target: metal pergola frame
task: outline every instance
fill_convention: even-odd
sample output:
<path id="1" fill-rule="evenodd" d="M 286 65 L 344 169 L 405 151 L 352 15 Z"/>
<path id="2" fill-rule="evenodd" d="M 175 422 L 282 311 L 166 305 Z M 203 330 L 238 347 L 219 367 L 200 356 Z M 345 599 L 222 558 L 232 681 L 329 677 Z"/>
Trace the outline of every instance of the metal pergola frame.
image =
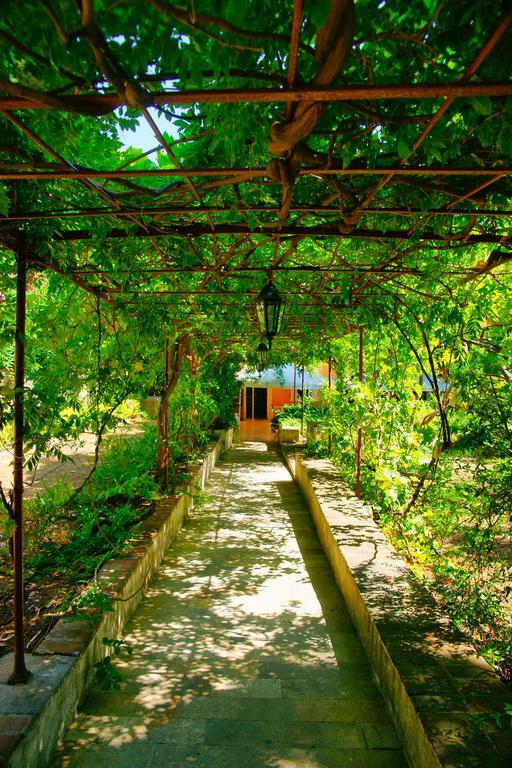
<path id="1" fill-rule="evenodd" d="M 22 224 L 37 220 L 54 220 L 53 241 L 62 243 L 94 239 L 93 229 L 62 229 L 62 221 L 85 218 L 123 218 L 135 225 L 131 229 L 110 228 L 108 239 L 143 238 L 154 244 L 154 238 L 175 237 L 190 239 L 211 236 L 215 255 L 219 235 L 247 238 L 255 249 L 254 238 L 266 237 L 264 244 L 274 243 L 274 262 L 261 266 L 227 265 L 216 259 L 215 264 L 183 269 L 204 274 L 206 283 L 188 295 L 218 296 L 223 301 L 231 294 L 220 282 L 231 275 L 271 270 L 321 274 L 320 290 L 313 290 L 307 297 L 321 308 L 324 282 L 338 273 L 390 276 L 412 273 L 396 264 L 371 266 L 341 265 L 333 256 L 328 266 L 296 265 L 277 259 L 278 246 L 289 238 L 363 239 L 376 242 L 393 241 L 397 247 L 408 241 L 465 247 L 486 243 L 510 248 L 512 235 L 489 231 L 442 235 L 427 227 L 433 216 L 501 219 L 512 216 L 510 208 L 489 207 L 478 193 L 511 177 L 512 167 L 434 167 L 409 164 L 412 156 L 455 99 L 512 96 L 512 82 L 477 82 L 470 80 L 512 24 L 512 10 L 504 16 L 459 81 L 447 83 L 364 84 L 335 87 L 297 87 L 297 66 L 303 10 L 302 0 L 295 0 L 290 36 L 290 52 L 287 78 L 279 88 L 241 88 L 153 92 L 135 106 L 151 129 L 159 146 L 176 167 L 168 169 L 131 169 L 125 166 L 114 170 L 77 167 L 23 123 L 18 114 L 28 110 L 49 110 L 61 114 L 103 115 L 128 104 L 118 93 L 40 93 L 0 77 L 0 116 L 51 157 L 54 163 L 0 161 L 0 180 L 13 182 L 61 180 L 80 184 L 97 194 L 107 207 L 17 211 L 0 218 L 0 244 L 15 252 L 17 263 L 14 474 L 15 658 L 11 683 L 25 682 L 29 674 L 25 666 L 23 615 L 23 448 L 24 356 L 27 264 L 31 263 L 59 271 L 58 259 L 39 256 L 22 235 Z M 289 184 L 281 159 L 264 168 L 181 168 L 168 141 L 161 134 L 148 108 L 178 105 L 272 102 L 286 104 L 288 119 L 297 104 L 413 99 L 418 100 L 444 99 L 416 138 L 409 155 L 395 164 L 372 168 L 356 164 L 343 168 L 322 164 L 313 168 L 298 168 L 297 177 L 356 178 L 378 181 L 373 187 L 362 188 L 363 197 L 351 207 L 333 206 L 336 195 L 332 188 L 324 206 L 303 206 L 294 203 L 290 189 L 288 205 L 284 201 Z M 283 189 L 283 205 L 234 206 L 240 218 L 250 211 L 275 217 L 252 228 L 240 221 L 216 222 L 214 217 L 234 210 L 204 203 L 203 194 L 216 187 L 258 183 L 271 184 Z M 444 207 L 438 203 L 428 210 L 392 205 L 380 206 L 374 201 L 385 186 L 419 179 L 449 179 L 456 182 L 455 188 L 436 187 L 436 191 L 451 198 Z M 125 291 L 108 284 L 108 272 L 87 265 L 68 274 L 80 287 L 110 300 L 122 295 L 127 302 L 181 295 L 179 289 L 164 291 Z M 177 179 L 168 194 L 178 195 L 178 199 L 163 205 L 127 206 L 110 193 L 107 182 L 127 187 L 133 191 L 155 196 L 155 189 L 137 187 L 133 182 L 146 178 Z M 358 227 L 362 216 L 412 216 L 414 222 L 403 229 L 390 230 Z M 289 220 L 290 214 L 334 217 L 309 226 Z M 146 269 L 147 278 L 158 274 L 179 273 L 179 265 Z M 192 217 L 191 221 L 179 219 L 177 225 L 162 224 L 159 218 L 167 216 Z M 318 314 L 311 313 L 310 328 L 320 328 Z M 360 330 L 359 376 L 362 375 L 362 330 Z M 290 338 L 302 339 L 303 335 L 290 325 Z M 457 270 L 462 276 L 471 277 L 476 270 Z M 91 283 L 90 277 L 101 277 L 106 283 Z M 259 79 L 276 80 L 265 72 Z M 360 468 L 360 441 L 358 437 L 358 463 Z M 199 214 L 207 223 L 196 221 Z M 222 343 L 238 343 L 235 338 Z"/>

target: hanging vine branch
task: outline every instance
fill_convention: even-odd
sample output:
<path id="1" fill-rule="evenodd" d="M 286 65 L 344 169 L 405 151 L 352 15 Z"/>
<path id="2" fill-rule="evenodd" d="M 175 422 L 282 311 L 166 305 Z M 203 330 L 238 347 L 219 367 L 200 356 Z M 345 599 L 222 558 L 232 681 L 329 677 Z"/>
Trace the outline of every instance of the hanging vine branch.
<path id="1" fill-rule="evenodd" d="M 312 86 L 323 87 L 331 85 L 339 74 L 351 49 L 355 24 L 354 0 L 331 0 L 329 16 L 323 27 L 318 31 L 316 39 L 315 55 L 317 71 Z M 270 129 L 269 150 L 276 155 L 292 154 L 295 147 L 313 131 L 325 109 L 325 104 L 314 102 L 303 102 L 297 105 L 290 120 L 284 123 L 275 122 Z M 306 153 L 302 149 L 302 158 Z"/>

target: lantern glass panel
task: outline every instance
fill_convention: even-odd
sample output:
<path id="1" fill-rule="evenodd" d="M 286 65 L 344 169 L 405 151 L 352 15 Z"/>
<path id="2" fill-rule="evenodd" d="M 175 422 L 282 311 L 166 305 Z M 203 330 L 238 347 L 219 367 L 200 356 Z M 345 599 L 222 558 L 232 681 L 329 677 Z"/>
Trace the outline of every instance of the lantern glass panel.
<path id="1" fill-rule="evenodd" d="M 273 284 L 270 282 L 263 288 L 258 297 L 256 308 L 261 333 L 265 335 L 270 342 L 275 337 L 279 330 L 282 302 L 280 294 Z"/>
<path id="2" fill-rule="evenodd" d="M 268 362 L 268 349 L 266 345 L 262 342 L 257 346 L 258 366 L 258 371 L 262 371 Z"/>
<path id="3" fill-rule="evenodd" d="M 265 309 L 265 305 L 263 301 L 258 298 L 257 304 L 256 305 L 256 309 L 259 327 L 262 335 L 266 335 L 266 326 Z"/>

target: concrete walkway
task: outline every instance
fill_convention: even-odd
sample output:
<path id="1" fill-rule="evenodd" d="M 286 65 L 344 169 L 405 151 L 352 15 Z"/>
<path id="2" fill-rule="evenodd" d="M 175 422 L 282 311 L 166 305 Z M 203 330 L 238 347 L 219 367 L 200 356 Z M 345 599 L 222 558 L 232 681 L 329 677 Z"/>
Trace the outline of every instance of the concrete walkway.
<path id="1" fill-rule="evenodd" d="M 276 452 L 264 443 L 247 443 L 225 454 L 208 484 L 206 501 L 195 510 L 164 561 L 162 570 L 128 627 L 126 639 L 133 647 L 133 655 L 122 665 L 123 689 L 112 693 L 92 692 L 85 702 L 54 766 L 61 768 L 187 768 L 403 768 L 407 765 L 382 701 L 298 491 Z"/>

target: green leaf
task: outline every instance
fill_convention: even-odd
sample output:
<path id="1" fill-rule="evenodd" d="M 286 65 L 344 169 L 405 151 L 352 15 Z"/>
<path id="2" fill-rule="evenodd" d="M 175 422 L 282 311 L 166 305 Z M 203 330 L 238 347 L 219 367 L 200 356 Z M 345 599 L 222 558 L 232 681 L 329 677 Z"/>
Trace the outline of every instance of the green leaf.
<path id="1" fill-rule="evenodd" d="M 399 156 L 403 159 L 407 159 L 411 153 L 411 150 L 408 144 L 403 137 L 400 137 L 398 144 L 398 152 Z"/>
<path id="2" fill-rule="evenodd" d="M 310 4 L 309 12 L 312 24 L 318 30 L 325 24 L 328 18 L 330 10 L 330 0 L 313 0 Z"/>
<path id="3" fill-rule="evenodd" d="M 0 184 L 0 215 L 6 216 L 9 212 L 10 201 L 7 188 L 4 184 Z"/>
<path id="4" fill-rule="evenodd" d="M 437 0 L 423 0 L 423 3 L 426 9 L 431 13 L 435 11 L 437 4 Z"/>
<path id="5" fill-rule="evenodd" d="M 485 96 L 477 97 L 471 99 L 471 104 L 476 111 L 480 114 L 484 115 L 488 115 L 492 113 L 493 106 L 490 98 Z"/>
<path id="6" fill-rule="evenodd" d="M 258 225 L 258 221 L 256 216 L 255 215 L 252 211 L 246 211 L 245 214 L 247 222 L 247 224 L 250 230 L 252 230 L 256 229 Z"/>
<path id="7" fill-rule="evenodd" d="M 507 155 L 512 156 L 512 125 L 504 124 L 499 134 L 497 141 L 497 148 L 502 152 Z"/>

